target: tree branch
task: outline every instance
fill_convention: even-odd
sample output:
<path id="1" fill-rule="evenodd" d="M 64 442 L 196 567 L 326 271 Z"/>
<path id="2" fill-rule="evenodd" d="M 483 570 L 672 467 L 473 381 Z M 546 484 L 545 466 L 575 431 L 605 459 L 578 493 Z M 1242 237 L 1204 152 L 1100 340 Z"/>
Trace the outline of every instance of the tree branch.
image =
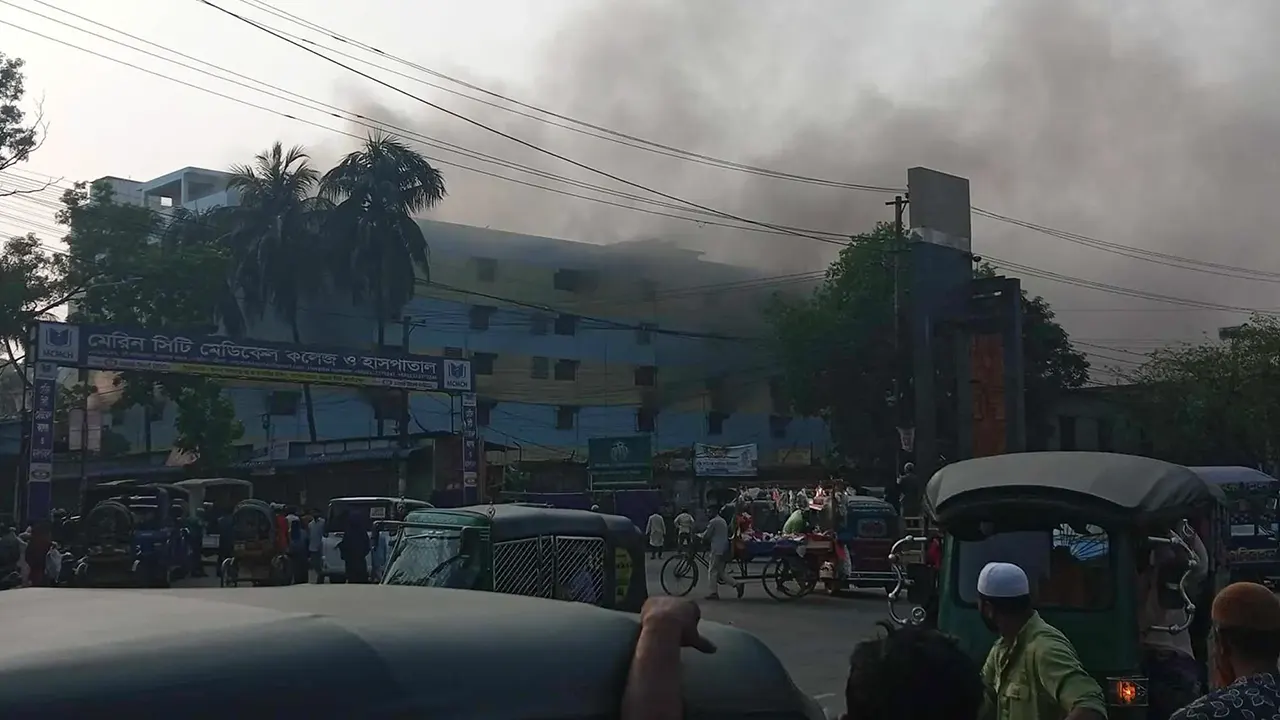
<path id="1" fill-rule="evenodd" d="M 8 342 L 3 343 L 7 355 L 9 359 L 9 365 L 16 365 L 18 361 L 13 352 L 12 348 Z M 26 378 L 26 373 L 19 370 L 18 374 L 23 384 L 24 390 L 29 389 L 31 385 L 30 381 Z"/>

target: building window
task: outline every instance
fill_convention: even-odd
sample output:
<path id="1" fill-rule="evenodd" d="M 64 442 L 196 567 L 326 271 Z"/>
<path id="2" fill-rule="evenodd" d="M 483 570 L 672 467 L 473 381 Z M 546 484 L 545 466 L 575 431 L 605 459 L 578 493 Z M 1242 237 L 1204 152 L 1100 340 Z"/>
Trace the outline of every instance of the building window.
<path id="1" fill-rule="evenodd" d="M 476 408 L 476 422 L 479 427 L 488 427 L 491 422 L 491 414 L 497 402 L 492 401 L 478 401 Z"/>
<path id="2" fill-rule="evenodd" d="M 707 414 L 708 426 L 708 435 L 716 436 L 723 434 L 723 425 L 728 416 L 724 413 L 714 411 Z"/>
<path id="3" fill-rule="evenodd" d="M 556 362 L 554 373 L 554 379 L 558 381 L 575 381 L 576 377 L 579 361 L 568 359 L 561 359 Z"/>
<path id="4" fill-rule="evenodd" d="M 553 280 L 553 287 L 557 290 L 578 293 L 588 292 L 592 289 L 595 283 L 594 273 L 587 271 L 568 269 L 560 269 L 555 274 Z"/>
<path id="5" fill-rule="evenodd" d="M 791 419 L 788 417 L 780 415 L 771 415 L 769 419 L 770 437 L 780 439 L 786 438 L 789 424 Z"/>
<path id="6" fill-rule="evenodd" d="M 558 406 L 556 410 L 556 429 L 561 430 L 570 430 L 574 429 L 578 408 L 573 406 Z"/>
<path id="7" fill-rule="evenodd" d="M 496 280 L 497 260 L 492 258 L 475 257 L 476 267 L 476 280 L 483 282 L 493 282 Z"/>
<path id="8" fill-rule="evenodd" d="M 453 347 L 444 347 L 444 357 L 452 359 L 463 359 L 465 355 L 463 348 Z"/>
<path id="9" fill-rule="evenodd" d="M 490 327 L 490 321 L 493 313 L 497 311 L 495 307 L 482 305 L 471 306 L 470 313 L 470 328 L 474 330 L 488 330 Z"/>
<path id="10" fill-rule="evenodd" d="M 651 345 L 653 332 L 656 328 L 656 325 L 651 323 L 643 323 L 636 329 L 636 344 L 646 346 Z"/>
<path id="11" fill-rule="evenodd" d="M 642 407 L 637 409 L 636 414 L 636 428 L 637 432 L 653 432 L 655 427 L 657 411 L 651 408 Z"/>
<path id="12" fill-rule="evenodd" d="M 1100 452 L 1114 452 L 1114 424 L 1110 419 L 1102 418 L 1097 421 L 1097 447 Z"/>
<path id="13" fill-rule="evenodd" d="M 297 414 L 300 397 L 300 393 L 296 391 L 271 391 L 266 398 L 267 411 L 270 416 L 293 416 Z M 152 419 L 158 419 L 153 410 Z"/>
<path id="14" fill-rule="evenodd" d="M 494 366 L 497 355 L 495 353 L 475 352 L 472 356 L 472 366 L 474 375 L 492 375 L 494 372 Z"/>
<path id="15" fill-rule="evenodd" d="M 531 367 L 531 377 L 534 379 L 548 379 L 549 375 L 549 359 L 546 357 L 533 357 Z"/>
<path id="16" fill-rule="evenodd" d="M 548 334 L 549 326 L 549 321 L 546 315 L 539 314 L 535 314 L 530 317 L 530 322 L 531 334 L 536 335 L 544 335 Z"/>
<path id="17" fill-rule="evenodd" d="M 1063 415 L 1058 417 L 1059 445 L 1059 449 L 1065 451 L 1073 451 L 1077 450 L 1076 436 L 1076 418 L 1072 416 Z"/>
<path id="18" fill-rule="evenodd" d="M 636 386 L 651 387 L 656 384 L 656 378 L 657 368 L 654 366 L 637 366 L 634 371 L 634 383 Z"/>
<path id="19" fill-rule="evenodd" d="M 578 316 L 567 314 L 558 315 L 555 321 L 554 331 L 556 335 L 571 336 L 576 335 Z"/>

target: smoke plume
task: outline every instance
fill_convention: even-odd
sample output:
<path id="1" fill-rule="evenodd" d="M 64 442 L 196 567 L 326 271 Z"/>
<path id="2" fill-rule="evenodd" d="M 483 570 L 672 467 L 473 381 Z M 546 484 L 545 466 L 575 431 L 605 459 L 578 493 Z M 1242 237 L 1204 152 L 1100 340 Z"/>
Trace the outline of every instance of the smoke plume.
<path id="1" fill-rule="evenodd" d="M 1142 3 L 1125 12 L 1113 4 L 1035 0 L 976 3 L 961 11 L 937 2 L 873 4 L 844 0 L 780 3 L 769 0 L 636 0 L 601 3 L 557 30 L 523 85 L 476 77 L 463 68 L 436 68 L 562 114 L 679 148 L 788 172 L 869 185 L 902 187 L 906 168 L 919 164 L 970 178 L 977 207 L 1105 240 L 1213 262 L 1280 271 L 1269 230 L 1280 225 L 1280 166 L 1269 153 L 1280 144 L 1280 69 L 1266 52 L 1280 9 L 1273 1 Z M 700 165 L 592 138 L 427 90 L 432 99 L 531 142 L 662 191 L 728 212 L 773 223 L 852 234 L 892 217 L 891 195 L 792 182 Z M 450 195 L 434 218 L 599 243 L 661 236 L 707 252 L 710 258 L 758 267 L 770 275 L 821 269 L 834 255 L 835 247 L 800 238 L 730 230 L 626 210 L 514 185 L 445 166 Z M 1274 309 L 1277 284 L 1187 271 L 1110 254 L 1008 225 L 975 217 L 975 253 L 1112 285 L 1228 305 Z M 1050 299 L 1073 336 L 1128 351 L 1146 351 L 1152 339 L 1190 338 L 1248 315 L 1177 307 L 1029 277 L 1023 285 Z M 424 107 L 389 109 L 366 96 L 359 99 L 366 114 L 467 148 L 627 192 L 646 194 L 566 165 Z M 432 149 L 432 156 L 559 188 L 557 183 Z M 1100 353 L 1134 360 L 1114 349 Z"/>

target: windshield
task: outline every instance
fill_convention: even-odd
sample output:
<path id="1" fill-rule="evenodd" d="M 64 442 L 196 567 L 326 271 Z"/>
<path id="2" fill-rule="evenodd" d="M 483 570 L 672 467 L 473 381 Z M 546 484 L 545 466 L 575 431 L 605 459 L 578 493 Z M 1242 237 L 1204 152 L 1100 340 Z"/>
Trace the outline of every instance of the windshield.
<path id="1" fill-rule="evenodd" d="M 371 529 L 375 522 L 392 519 L 392 501 L 334 501 L 329 505 L 325 528 L 325 533 L 345 533 L 348 528 L 351 513 L 358 513 L 365 522 L 365 530 Z"/>
<path id="2" fill-rule="evenodd" d="M 395 544 L 384 578 L 384 584 L 451 588 L 456 589 L 473 589 L 478 578 L 480 566 L 479 555 L 468 557 L 462 555 L 463 541 L 461 533 L 455 529 L 404 528 L 403 537 Z"/>
<path id="3" fill-rule="evenodd" d="M 1016 564 L 1025 571 L 1031 583 L 1033 599 L 1038 606 L 1081 609 L 1105 609 L 1111 605 L 1114 593 L 1110 536 L 1101 527 L 1087 524 L 1076 525 L 1064 523 L 1041 530 L 1000 532 L 979 541 L 958 541 L 957 574 L 958 592 L 963 602 L 974 603 L 977 599 L 977 577 L 982 568 L 989 562 L 1006 562 Z"/>
<path id="4" fill-rule="evenodd" d="M 159 506 L 154 505 L 130 504 L 129 508 L 133 516 L 136 529 L 147 531 L 160 529 L 163 527 L 162 516 Z"/>

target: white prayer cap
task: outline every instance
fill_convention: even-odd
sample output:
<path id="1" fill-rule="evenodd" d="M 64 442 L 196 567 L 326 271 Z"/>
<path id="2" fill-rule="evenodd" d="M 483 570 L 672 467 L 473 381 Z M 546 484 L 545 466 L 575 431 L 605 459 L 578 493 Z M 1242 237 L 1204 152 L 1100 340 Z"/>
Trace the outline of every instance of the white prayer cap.
<path id="1" fill-rule="evenodd" d="M 979 574 L 977 582 L 977 591 L 979 595 L 991 598 L 1009 598 L 1026 596 L 1030 594 L 1029 583 L 1027 576 L 1023 570 L 1015 564 L 999 562 L 993 562 L 985 565 Z"/>

